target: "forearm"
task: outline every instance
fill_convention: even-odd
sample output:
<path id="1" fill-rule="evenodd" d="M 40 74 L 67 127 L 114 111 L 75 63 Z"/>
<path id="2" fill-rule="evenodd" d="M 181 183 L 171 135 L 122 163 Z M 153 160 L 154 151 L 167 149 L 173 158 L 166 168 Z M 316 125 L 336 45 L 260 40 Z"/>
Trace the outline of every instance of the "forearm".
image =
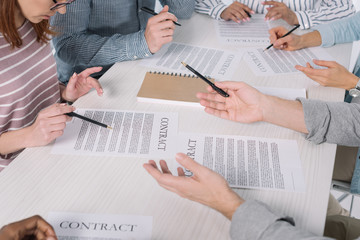
<path id="1" fill-rule="evenodd" d="M 300 40 L 300 44 L 301 48 L 307 48 L 311 47 L 320 46 L 322 43 L 322 39 L 321 34 L 317 31 L 315 29 L 315 31 L 302 35 L 301 34 Z"/>
<path id="2" fill-rule="evenodd" d="M 304 113 L 302 105 L 299 101 L 295 101 L 287 100 L 267 95 L 264 95 L 261 105 L 262 113 L 263 117 L 263 121 L 267 122 L 284 127 L 303 133 L 308 133 L 305 123 L 304 117 Z"/>
<path id="3" fill-rule="evenodd" d="M 116 62 L 132 60 L 140 58 L 145 58 L 151 56 L 150 52 L 147 45 L 143 30 L 138 32 L 127 35 L 115 34 L 110 37 L 102 37 L 98 35 L 85 33 L 67 34 L 54 38 L 53 42 L 59 56 L 65 63 L 76 65 L 84 65 L 88 67 L 97 66 L 110 65 Z"/>
<path id="4" fill-rule="evenodd" d="M 4 155 L 16 152 L 30 146 L 30 142 L 31 142 L 29 138 L 30 134 L 29 127 L 18 130 L 10 131 L 4 133 L 0 135 L 0 154 Z"/>

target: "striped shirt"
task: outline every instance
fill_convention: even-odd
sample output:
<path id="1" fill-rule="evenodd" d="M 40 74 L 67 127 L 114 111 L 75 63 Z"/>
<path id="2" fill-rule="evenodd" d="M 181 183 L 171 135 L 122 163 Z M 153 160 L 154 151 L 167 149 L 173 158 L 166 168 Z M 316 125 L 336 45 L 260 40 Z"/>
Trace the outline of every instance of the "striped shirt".
<path id="1" fill-rule="evenodd" d="M 57 13 L 51 20 L 51 24 L 56 27 L 56 31 L 63 33 L 58 35 L 52 41 L 56 50 L 55 56 L 57 63 L 59 80 L 66 83 L 74 72 L 78 73 L 89 67 L 102 66 L 103 68 L 101 72 L 93 74 L 94 77 L 99 77 L 106 71 L 116 62 L 133 60 L 150 57 L 152 55 L 148 48 L 144 33 L 148 19 L 153 16 L 141 10 L 141 7 L 155 8 L 155 0 L 78 0 L 67 7 L 66 15 Z M 194 10 L 195 0 L 160 0 L 161 4 L 169 6 L 169 11 L 176 15 L 179 19 L 184 18 L 190 18 Z"/>
<path id="2" fill-rule="evenodd" d="M 307 29 L 313 26 L 350 16 L 356 12 L 351 0 L 278 0 L 278 2 L 283 2 L 290 9 L 294 11 L 296 15 L 301 28 L 303 29 Z M 220 15 L 228 6 L 220 0 L 196 0 L 195 12 L 196 11 L 200 13 L 207 14 L 214 18 L 219 20 L 221 19 Z M 236 0 L 239 2 L 246 5 L 257 13 L 263 14 L 268 11 L 265 9 L 268 7 L 261 4 L 264 0 Z"/>
<path id="3" fill-rule="evenodd" d="M 17 130 L 28 126 L 32 124 L 41 110 L 59 101 L 60 97 L 59 84 L 57 79 L 56 64 L 50 48 L 50 44 L 44 44 L 36 41 L 37 36 L 30 22 L 26 21 L 18 30 L 23 42 L 22 47 L 12 49 L 9 43 L 5 40 L 4 36 L 0 33 L 0 134 L 9 131 Z M 0 171 L 6 167 L 21 151 L 5 155 L 0 155 Z"/>

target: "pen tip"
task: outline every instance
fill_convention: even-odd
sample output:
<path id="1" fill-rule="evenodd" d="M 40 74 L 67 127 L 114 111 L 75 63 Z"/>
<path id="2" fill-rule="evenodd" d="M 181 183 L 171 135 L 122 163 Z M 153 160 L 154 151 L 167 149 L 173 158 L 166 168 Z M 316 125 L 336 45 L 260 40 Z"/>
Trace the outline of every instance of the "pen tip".
<path id="1" fill-rule="evenodd" d="M 188 65 L 184 62 L 180 62 L 185 66 L 186 66 Z"/>
<path id="2" fill-rule="evenodd" d="M 107 126 L 108 129 L 112 130 L 113 128 L 111 126 Z"/>

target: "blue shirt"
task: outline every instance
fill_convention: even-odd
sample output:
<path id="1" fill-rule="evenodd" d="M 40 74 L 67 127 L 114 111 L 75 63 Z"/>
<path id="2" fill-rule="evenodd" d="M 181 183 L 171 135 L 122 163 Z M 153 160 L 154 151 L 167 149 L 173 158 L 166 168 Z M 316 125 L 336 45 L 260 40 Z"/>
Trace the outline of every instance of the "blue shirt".
<path id="1" fill-rule="evenodd" d="M 145 38 L 144 33 L 147 22 L 151 15 L 140 10 L 141 7 L 145 6 L 151 9 L 155 8 L 155 0 L 139 0 L 135 1 L 123 0 L 78 0 L 67 7 L 67 13 L 63 15 L 57 14 L 52 18 L 51 23 L 60 34 L 53 39 L 53 44 L 56 51 L 55 57 L 57 62 L 59 79 L 66 84 L 73 72 L 79 73 L 87 68 L 95 66 L 102 66 L 104 69 L 99 73 L 93 75 L 98 78 L 116 62 L 132 60 L 149 57 L 151 53 L 148 48 Z M 170 11 L 179 18 L 190 18 L 194 9 L 195 0 L 161 0 L 161 5 L 169 5 Z"/>
<path id="2" fill-rule="evenodd" d="M 314 27 L 315 30 L 319 31 L 322 39 L 322 45 L 320 46 L 327 47 L 332 46 L 336 44 L 344 43 L 348 43 L 360 40 L 360 12 L 357 12 L 356 14 L 350 17 L 333 22 L 331 24 L 327 24 L 321 25 Z M 353 72 L 360 77 L 360 58 L 358 58 Z"/>

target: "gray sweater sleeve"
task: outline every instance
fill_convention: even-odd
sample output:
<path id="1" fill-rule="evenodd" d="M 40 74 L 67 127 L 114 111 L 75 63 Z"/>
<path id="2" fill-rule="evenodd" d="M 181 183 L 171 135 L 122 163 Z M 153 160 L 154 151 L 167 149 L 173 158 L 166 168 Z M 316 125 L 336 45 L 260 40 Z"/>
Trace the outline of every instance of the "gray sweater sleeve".
<path id="1" fill-rule="evenodd" d="M 238 207 L 232 218 L 230 233 L 231 239 L 236 240 L 260 240 L 264 239 L 270 240 L 293 239 L 302 239 L 313 240 L 328 239 L 330 238 L 316 236 L 293 226 L 289 222 L 280 220 L 283 216 L 272 211 L 271 211 L 269 207 L 263 203 L 250 200 Z"/>
<path id="2" fill-rule="evenodd" d="M 306 139 L 318 144 L 325 142 L 349 146 L 360 146 L 360 98 L 353 98 L 352 103 L 340 102 L 326 102 L 315 100 L 299 99 L 303 105 L 306 127 L 309 132 Z"/>

